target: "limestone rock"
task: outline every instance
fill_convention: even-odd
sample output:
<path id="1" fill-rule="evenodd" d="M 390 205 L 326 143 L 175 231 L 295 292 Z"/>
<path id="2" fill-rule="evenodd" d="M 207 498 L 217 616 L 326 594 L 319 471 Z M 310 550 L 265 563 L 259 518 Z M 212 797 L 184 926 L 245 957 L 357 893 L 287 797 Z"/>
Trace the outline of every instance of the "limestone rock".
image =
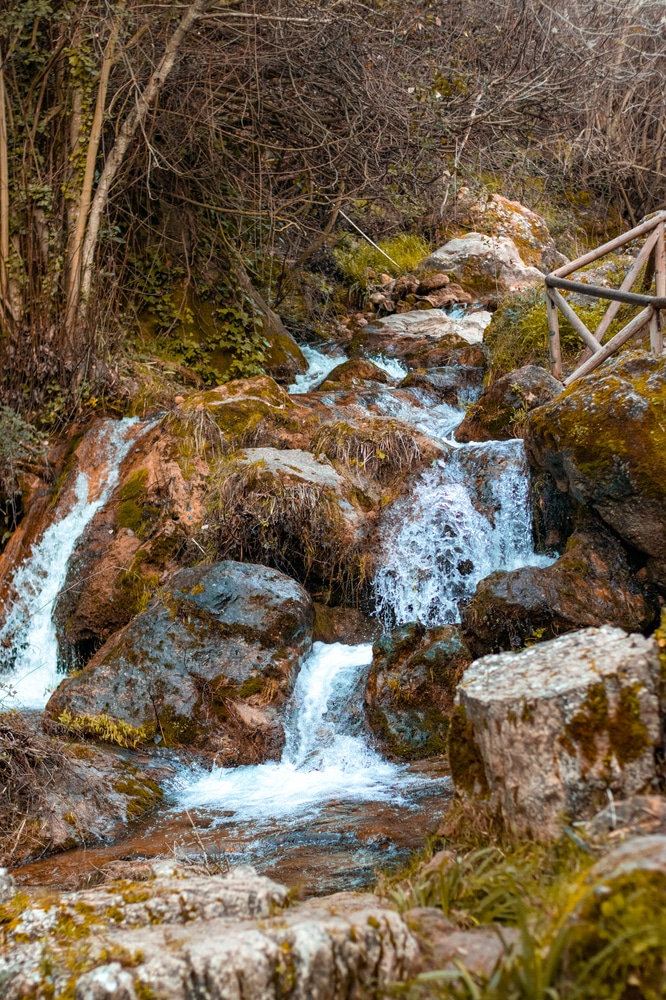
<path id="1" fill-rule="evenodd" d="M 465 221 L 469 227 L 494 237 L 508 237 L 513 240 L 526 264 L 535 266 L 544 272 L 549 272 L 566 263 L 567 258 L 558 251 L 544 219 L 532 210 L 518 202 L 510 200 L 499 194 L 493 194 L 489 197 L 483 197 L 467 207 Z"/>
<path id="2" fill-rule="evenodd" d="M 431 270 L 444 271 L 455 278 L 465 290 L 473 294 L 477 299 L 494 297 L 498 295 L 519 291 L 543 281 L 543 273 L 535 267 L 526 265 L 515 242 L 508 236 L 491 237 L 478 232 L 472 232 L 461 237 L 453 239 L 435 251 L 419 265 L 418 272 L 424 274 Z"/>
<path id="3" fill-rule="evenodd" d="M 655 774 L 654 751 L 661 741 L 658 698 L 660 667 L 656 641 L 639 635 L 628 635 L 616 628 L 587 629 L 537 645 L 522 652 L 487 656 L 474 662 L 467 670 L 459 686 L 449 739 L 449 754 L 452 777 L 458 794 L 471 797 L 482 796 L 516 834 L 544 841 L 558 837 L 562 823 L 590 817 L 606 800 L 607 788 L 619 799 L 649 786 Z"/>
<path id="4" fill-rule="evenodd" d="M 432 341 L 437 341 L 447 336 L 458 336 L 471 345 L 481 343 L 483 338 L 483 332 L 490 322 L 491 318 L 490 314 L 483 310 L 475 311 L 460 317 L 453 318 L 440 311 L 425 311 L 417 310 L 385 317 L 375 322 L 381 331 L 390 332 L 394 339 L 423 338 Z"/>
<path id="5" fill-rule="evenodd" d="M 529 365 L 514 371 L 492 383 L 482 394 L 476 403 L 469 409 L 454 435 L 457 440 L 464 443 L 475 441 L 504 440 L 521 436 L 528 411 L 553 401 L 562 391 L 561 383 L 539 366 Z"/>
<path id="6" fill-rule="evenodd" d="M 434 907 L 418 907 L 404 913 L 404 920 L 419 942 L 422 952 L 422 971 L 444 970 L 455 973 L 462 965 L 469 974 L 489 980 L 508 951 L 505 944 L 513 941 L 515 934 L 514 929 L 495 927 L 478 927 L 471 930 L 461 930 L 445 917 L 441 910 Z"/>
<path id="7" fill-rule="evenodd" d="M 24 908 L 5 929 L 0 964 L 0 986 L 4 1000 L 14 1000 L 51 991 L 53 995 L 73 994 L 77 1000 L 134 1000 L 139 997 L 157 996 L 175 1000 L 240 1000 L 343 1000 L 378 996 L 393 982 L 404 980 L 419 968 L 421 958 L 418 943 L 400 916 L 369 894 L 342 893 L 286 909 L 287 890 L 249 868 L 203 879 L 177 869 L 166 875 L 156 871 L 154 880 L 135 884 L 122 882 L 96 890 L 69 894 Z"/>
<path id="8" fill-rule="evenodd" d="M 654 624 L 657 614 L 656 595 L 650 586 L 636 577 L 622 544 L 603 526 L 590 525 L 569 537 L 564 553 L 549 567 L 529 566 L 509 571 L 497 571 L 479 582 L 474 596 L 463 611 L 463 625 L 476 654 L 514 648 L 537 639 L 548 638 L 588 626 L 614 625 L 629 631 L 644 631 Z"/>
<path id="9" fill-rule="evenodd" d="M 574 383 L 554 402 L 532 411 L 528 419 L 525 439 L 530 461 L 553 475 L 560 489 L 569 491 L 576 500 L 593 507 L 622 538 L 649 557 L 649 572 L 662 588 L 666 586 L 666 358 L 633 351 L 610 359 L 597 371 Z"/>
<path id="10" fill-rule="evenodd" d="M 153 604 L 104 645 L 81 673 L 65 679 L 51 697 L 46 710 L 50 718 L 66 718 L 73 731 L 87 731 L 101 715 L 126 726 L 139 740 L 160 739 L 169 744 L 193 744 L 220 751 L 219 763 L 255 763 L 268 758 L 279 758 L 284 738 L 280 715 L 293 684 L 298 664 L 310 648 L 314 612 L 309 596 L 297 582 L 269 567 L 223 561 L 215 565 L 179 570 Z"/>
<path id="11" fill-rule="evenodd" d="M 374 734 L 388 753 L 402 760 L 422 759 L 445 753 L 446 740 L 456 687 L 464 669 L 471 660 L 471 655 L 457 626 L 448 626 L 427 630 L 419 624 L 409 624 L 381 637 L 373 647 L 373 660 L 366 686 L 365 700 L 367 717 Z"/>

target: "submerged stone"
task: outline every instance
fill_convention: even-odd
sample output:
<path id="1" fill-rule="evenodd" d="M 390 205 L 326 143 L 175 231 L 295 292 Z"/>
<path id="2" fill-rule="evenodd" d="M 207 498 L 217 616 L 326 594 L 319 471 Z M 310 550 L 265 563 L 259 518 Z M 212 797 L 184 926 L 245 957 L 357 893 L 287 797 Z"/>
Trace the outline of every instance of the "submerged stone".
<path id="1" fill-rule="evenodd" d="M 656 640 L 605 627 L 585 629 L 530 648 L 522 652 L 487 656 L 474 662 L 466 671 L 459 686 L 449 739 L 449 760 L 456 791 L 465 798 L 484 798 L 515 834 L 543 841 L 558 838 L 563 823 L 588 818 L 607 802 L 607 790 L 619 798 L 645 789 L 655 777 L 655 751 L 661 744 L 659 709 L 660 665 Z"/>

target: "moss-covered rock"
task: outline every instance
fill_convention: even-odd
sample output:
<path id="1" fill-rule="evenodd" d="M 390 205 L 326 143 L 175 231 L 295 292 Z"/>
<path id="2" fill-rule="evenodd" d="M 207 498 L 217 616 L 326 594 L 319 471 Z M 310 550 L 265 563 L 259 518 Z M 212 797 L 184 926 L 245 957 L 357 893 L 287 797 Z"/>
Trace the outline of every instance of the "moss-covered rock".
<path id="1" fill-rule="evenodd" d="M 531 412 L 527 421 L 526 444 L 531 463 L 552 473 L 560 489 L 567 490 L 580 502 L 592 506 L 623 539 L 649 557 L 649 571 L 662 588 L 666 586 L 666 359 L 639 351 L 613 358 L 592 374 L 574 383 L 555 401 Z"/>
<path id="2" fill-rule="evenodd" d="M 492 383 L 469 409 L 454 435 L 457 441 L 464 443 L 476 441 L 505 440 L 522 436 L 527 415 L 532 409 L 550 402 L 562 392 L 562 385 L 541 367 L 531 365 L 516 370 Z"/>
<path id="3" fill-rule="evenodd" d="M 639 635 L 627 635 L 618 628 L 590 628 L 541 643 L 519 653 L 505 653 L 483 657 L 467 668 L 457 690 L 459 714 L 452 732 L 451 765 L 457 792 L 466 800 L 483 798 L 515 835 L 543 841 L 557 839 L 564 823 L 591 817 L 607 800 L 607 789 L 619 798 L 643 790 L 655 779 L 655 750 L 662 744 L 659 711 L 659 660 L 657 642 Z"/>
<path id="4" fill-rule="evenodd" d="M 568 540 L 564 553 L 549 567 L 528 566 L 509 571 L 497 571 L 480 582 L 472 599 L 463 611 L 463 627 L 476 654 L 522 647 L 587 626 L 614 625 L 630 631 L 645 631 L 654 624 L 657 616 L 658 600 L 653 588 L 638 577 L 622 544 L 604 526 L 591 523 L 586 528 L 577 530 Z"/>
<path id="5" fill-rule="evenodd" d="M 471 660 L 471 655 L 457 626 L 449 626 L 428 630 L 416 623 L 404 626 L 379 639 L 373 647 L 373 660 L 366 687 L 365 702 L 368 721 L 377 739 L 390 755 L 403 760 L 423 759 L 444 753 L 456 686 L 464 669 Z"/>
<path id="6" fill-rule="evenodd" d="M 152 604 L 99 650 L 83 671 L 64 680 L 48 702 L 47 716 L 66 725 L 71 732 L 99 736 L 102 716 L 107 726 L 114 722 L 125 732 L 129 726 L 143 741 L 154 740 L 170 746 L 187 744 L 216 750 L 225 764 L 252 763 L 279 756 L 284 738 L 280 717 L 300 660 L 310 649 L 314 612 L 309 596 L 295 581 L 268 567 L 224 561 L 213 566 L 179 570 Z"/>

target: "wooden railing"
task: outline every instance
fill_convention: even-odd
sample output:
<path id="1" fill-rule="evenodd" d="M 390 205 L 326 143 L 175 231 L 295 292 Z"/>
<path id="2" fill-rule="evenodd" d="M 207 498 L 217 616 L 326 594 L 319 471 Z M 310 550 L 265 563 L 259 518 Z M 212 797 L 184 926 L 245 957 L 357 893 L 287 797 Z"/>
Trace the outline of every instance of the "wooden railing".
<path id="1" fill-rule="evenodd" d="M 552 374 L 562 380 L 562 360 L 559 329 L 558 309 L 568 321 L 580 337 L 587 349 L 577 367 L 563 382 L 567 385 L 592 371 L 633 337 L 649 328 L 651 349 L 656 355 L 663 352 L 661 310 L 666 310 L 666 262 L 665 235 L 666 212 L 661 212 L 619 237 L 548 274 L 545 279 L 547 300 L 550 358 Z M 644 245 L 633 261 L 619 289 L 613 289 L 567 279 L 570 274 L 643 236 L 647 237 Z M 593 298 L 610 300 L 610 305 L 594 332 L 590 331 L 560 292 L 569 291 Z M 604 345 L 600 344 L 624 302 L 644 308 Z M 639 294 L 631 291 L 644 266 L 645 270 L 643 285 L 645 292 L 649 291 L 654 283 L 654 294 Z"/>

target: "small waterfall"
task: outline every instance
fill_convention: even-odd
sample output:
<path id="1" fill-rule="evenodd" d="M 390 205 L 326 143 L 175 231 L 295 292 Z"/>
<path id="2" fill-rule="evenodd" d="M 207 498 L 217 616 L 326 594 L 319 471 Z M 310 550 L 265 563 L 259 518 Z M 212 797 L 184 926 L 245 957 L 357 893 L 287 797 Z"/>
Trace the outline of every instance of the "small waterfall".
<path id="1" fill-rule="evenodd" d="M 179 808 L 217 808 L 232 812 L 241 820 L 268 821 L 302 815 L 333 800 L 397 801 L 415 779 L 405 775 L 402 768 L 385 760 L 369 746 L 362 733 L 362 681 L 372 658 L 372 644 L 350 646 L 317 642 L 300 670 L 285 725 L 286 739 L 281 761 L 234 768 L 214 767 L 210 773 L 202 773 L 193 782 L 188 774 L 188 786 L 178 792 Z"/>
<path id="2" fill-rule="evenodd" d="M 296 375 L 294 383 L 288 386 L 288 393 L 293 394 L 304 394 L 316 388 L 327 376 L 333 369 L 347 360 L 345 354 L 333 355 L 325 354 L 308 345 L 301 345 L 301 350 L 308 364 L 308 368 L 305 373 Z"/>
<path id="3" fill-rule="evenodd" d="M 0 630 L 0 704 L 3 709 L 12 705 L 23 708 L 42 709 L 59 680 L 57 672 L 57 642 L 52 610 L 66 577 L 68 561 L 82 533 L 95 514 L 108 499 L 117 483 L 120 464 L 134 442 L 135 436 L 130 432 L 139 418 L 128 418 L 121 420 L 106 420 L 97 433 L 94 445 L 95 455 L 101 467 L 94 470 L 100 476 L 93 485 L 84 471 L 79 471 L 74 487 L 74 498 L 69 495 L 59 505 L 69 509 L 56 512 L 55 519 L 48 527 L 27 558 L 17 569 L 11 581 L 11 589 L 17 596 Z"/>
<path id="4" fill-rule="evenodd" d="M 534 553 L 530 512 L 528 470 L 522 440 L 463 445 L 420 476 L 410 494 L 391 508 L 384 521 L 380 566 L 374 581 L 374 590 L 379 614 L 388 626 L 418 620 L 428 627 L 460 621 L 460 603 L 470 599 L 479 581 L 496 570 L 511 570 L 527 565 L 550 565 L 552 558 Z"/>

